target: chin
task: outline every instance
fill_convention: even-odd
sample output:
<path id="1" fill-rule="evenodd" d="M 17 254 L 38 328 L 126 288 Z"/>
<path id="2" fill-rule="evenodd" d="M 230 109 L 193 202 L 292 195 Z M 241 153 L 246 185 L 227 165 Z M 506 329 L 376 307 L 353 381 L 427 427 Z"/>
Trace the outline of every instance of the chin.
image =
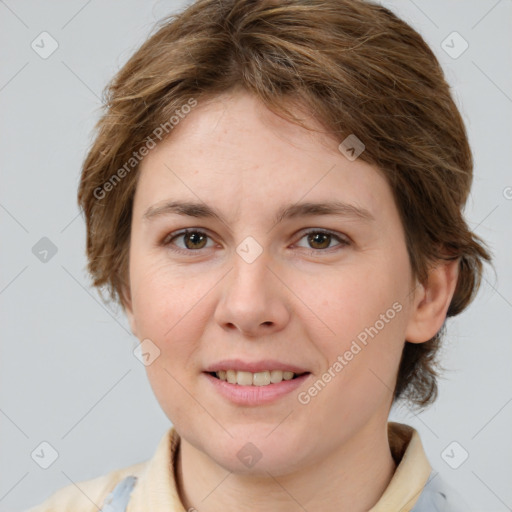
<path id="1" fill-rule="evenodd" d="M 263 476 L 268 477 L 269 472 L 272 476 L 284 475 L 303 465 L 303 460 L 305 444 L 305 440 L 301 441 L 287 429 L 278 433 L 277 424 L 270 426 L 266 423 L 263 428 L 252 425 L 245 426 L 240 425 L 229 431 L 234 437 L 224 436 L 222 440 L 218 439 L 215 446 L 211 445 L 213 439 L 209 438 L 203 441 L 207 444 L 203 449 L 215 462 L 225 469 L 235 474 L 244 475 Z"/>

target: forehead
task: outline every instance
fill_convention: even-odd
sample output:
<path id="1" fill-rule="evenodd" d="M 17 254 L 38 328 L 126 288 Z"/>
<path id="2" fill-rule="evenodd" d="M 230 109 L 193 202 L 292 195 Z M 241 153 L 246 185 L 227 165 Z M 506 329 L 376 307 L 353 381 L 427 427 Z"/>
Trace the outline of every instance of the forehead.
<path id="1" fill-rule="evenodd" d="M 319 131 L 311 131 L 289 122 L 272 113 L 256 98 L 248 93 L 238 92 L 214 98 L 197 106 L 173 128 L 171 134 L 145 157 L 141 164 L 136 196 L 136 210 L 170 199 L 204 202 L 219 210 L 238 216 L 248 210 L 254 214 L 301 201 L 339 201 L 363 208 L 375 216 L 386 207 L 386 203 L 393 200 L 388 184 L 378 169 L 359 159 L 350 162 L 338 149 L 338 143 L 310 118 L 309 125 Z"/>

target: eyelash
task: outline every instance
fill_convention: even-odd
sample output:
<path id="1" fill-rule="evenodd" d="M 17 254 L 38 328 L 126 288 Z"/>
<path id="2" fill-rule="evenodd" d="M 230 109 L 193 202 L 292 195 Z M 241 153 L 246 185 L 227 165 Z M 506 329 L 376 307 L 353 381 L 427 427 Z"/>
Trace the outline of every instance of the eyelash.
<path id="1" fill-rule="evenodd" d="M 174 252 L 181 254 L 200 253 L 204 248 L 195 250 L 189 249 L 176 248 L 172 246 L 172 241 L 185 235 L 194 233 L 205 235 L 209 238 L 212 239 L 206 232 L 199 229 L 189 228 L 184 230 L 166 235 L 160 244 Z M 332 247 L 324 249 L 309 249 L 311 254 L 326 253 L 330 253 L 335 250 L 351 245 L 349 238 L 332 231 L 321 229 L 313 229 L 304 233 L 299 239 L 299 241 L 311 234 L 322 234 L 331 236 L 339 242 L 339 246 Z M 303 247 L 302 249 L 308 250 Z"/>

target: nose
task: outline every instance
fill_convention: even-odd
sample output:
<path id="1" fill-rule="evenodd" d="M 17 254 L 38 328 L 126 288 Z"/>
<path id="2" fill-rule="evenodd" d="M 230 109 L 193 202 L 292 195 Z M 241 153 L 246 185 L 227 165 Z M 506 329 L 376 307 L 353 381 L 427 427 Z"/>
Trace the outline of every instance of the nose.
<path id="1" fill-rule="evenodd" d="M 237 254 L 234 255 L 232 269 L 223 281 L 221 296 L 216 309 L 214 317 L 217 323 L 225 330 L 237 330 L 245 336 L 251 338 L 263 336 L 267 336 L 284 328 L 289 321 L 290 315 L 288 302 L 289 293 L 271 262 L 264 253 L 250 264 Z"/>

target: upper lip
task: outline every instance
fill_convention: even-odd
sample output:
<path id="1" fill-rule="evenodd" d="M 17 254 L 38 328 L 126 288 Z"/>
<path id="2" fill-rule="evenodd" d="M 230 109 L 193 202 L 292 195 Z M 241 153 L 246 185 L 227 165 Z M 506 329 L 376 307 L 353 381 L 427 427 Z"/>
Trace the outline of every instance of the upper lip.
<path id="1" fill-rule="evenodd" d="M 280 361 L 271 359 L 255 361 L 254 362 L 246 361 L 239 359 L 227 359 L 219 361 L 208 366 L 204 371 L 207 372 L 217 372 L 223 370 L 230 370 L 245 371 L 253 373 L 262 372 L 268 370 L 273 370 L 290 371 L 297 374 L 306 373 L 309 371 L 301 367 Z"/>

